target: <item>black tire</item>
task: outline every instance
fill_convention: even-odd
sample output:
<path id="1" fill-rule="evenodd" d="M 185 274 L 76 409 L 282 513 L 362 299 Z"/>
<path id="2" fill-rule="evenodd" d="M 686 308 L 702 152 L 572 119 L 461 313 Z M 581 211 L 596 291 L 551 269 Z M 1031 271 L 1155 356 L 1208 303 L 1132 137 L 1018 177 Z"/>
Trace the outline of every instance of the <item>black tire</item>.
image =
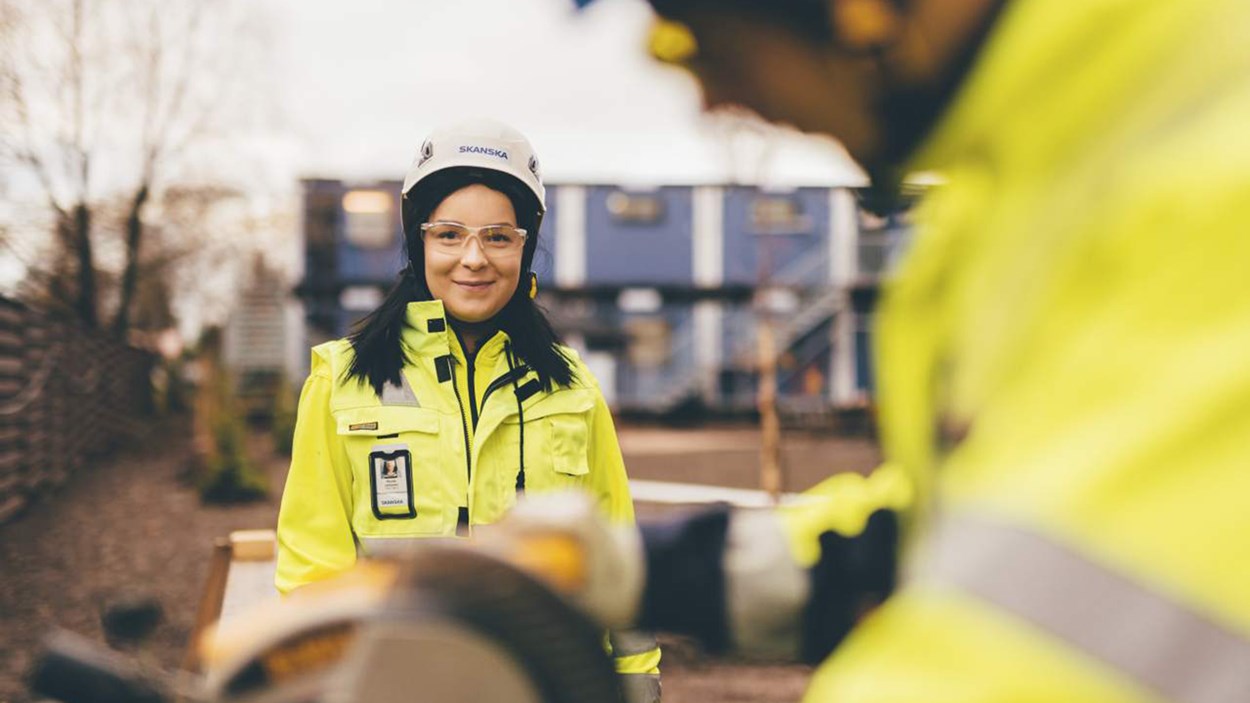
<path id="1" fill-rule="evenodd" d="M 530 677 L 546 702 L 551 703 L 620 703 L 620 686 L 613 662 L 603 647 L 605 631 L 534 578 L 496 559 L 467 549 L 420 549 L 405 566 L 394 596 L 385 609 L 385 617 L 432 618 L 460 622 L 504 648 Z"/>

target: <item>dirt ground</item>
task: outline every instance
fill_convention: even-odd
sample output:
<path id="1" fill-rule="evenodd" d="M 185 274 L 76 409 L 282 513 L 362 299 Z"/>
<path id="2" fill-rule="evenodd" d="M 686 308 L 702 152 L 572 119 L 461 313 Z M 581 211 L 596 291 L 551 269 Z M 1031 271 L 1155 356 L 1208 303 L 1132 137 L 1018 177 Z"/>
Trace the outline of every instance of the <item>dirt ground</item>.
<path id="1" fill-rule="evenodd" d="M 178 478 L 190 455 L 183 430 L 173 427 L 154 432 L 143 442 L 77 472 L 56 494 L 43 498 L 14 521 L 0 527 L 0 703 L 31 701 L 22 680 L 40 638 L 53 627 L 64 627 L 102 642 L 101 606 L 132 596 L 150 596 L 159 600 L 166 616 L 144 647 L 143 655 L 166 667 L 177 667 L 185 651 L 205 578 L 213 540 L 238 529 L 274 526 L 286 461 L 273 455 L 267 437 L 254 435 L 249 450 L 265 467 L 273 488 L 269 500 L 240 506 L 208 507 L 201 505 L 195 491 Z M 729 428 L 675 431 L 661 428 L 623 427 L 619 434 L 631 477 L 744 488 L 758 486 L 758 435 L 753 430 Z M 724 702 L 778 703 L 799 700 L 810 671 L 803 667 L 711 662 L 687 642 L 662 637 L 665 703 Z M 867 470 L 878 460 L 874 447 L 867 440 L 793 435 L 787 438 L 784 458 L 786 491 L 802 490 L 837 470 Z M 662 514 L 667 508 L 640 505 L 640 515 Z"/>

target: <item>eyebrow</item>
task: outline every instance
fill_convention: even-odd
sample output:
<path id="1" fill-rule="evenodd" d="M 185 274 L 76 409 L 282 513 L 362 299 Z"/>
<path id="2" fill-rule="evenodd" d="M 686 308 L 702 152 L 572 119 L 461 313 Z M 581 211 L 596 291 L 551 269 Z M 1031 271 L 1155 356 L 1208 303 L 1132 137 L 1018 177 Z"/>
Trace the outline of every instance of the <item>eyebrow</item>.
<path id="1" fill-rule="evenodd" d="M 502 222 L 489 223 L 481 226 L 481 227 L 502 226 L 518 227 L 518 224 L 512 222 L 500 221 Z M 433 220 L 430 224 L 442 223 L 443 224 L 454 224 L 462 226 L 468 226 L 461 222 L 456 220 L 445 219 Z"/>

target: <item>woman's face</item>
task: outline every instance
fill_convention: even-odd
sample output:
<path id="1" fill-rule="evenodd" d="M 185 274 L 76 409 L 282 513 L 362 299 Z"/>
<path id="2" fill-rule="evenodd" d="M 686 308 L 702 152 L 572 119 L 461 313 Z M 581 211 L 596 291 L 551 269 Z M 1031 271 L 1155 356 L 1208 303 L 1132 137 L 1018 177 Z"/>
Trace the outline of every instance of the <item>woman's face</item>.
<path id="1" fill-rule="evenodd" d="M 458 253 L 439 251 L 429 245 L 423 246 L 426 283 L 433 297 L 442 301 L 448 314 L 464 322 L 476 323 L 490 320 L 505 307 L 517 288 L 521 271 L 523 249 L 518 247 L 515 251 L 491 251 L 489 257 L 477 237 L 470 237 Z M 429 222 L 455 222 L 472 228 L 498 224 L 517 225 L 514 208 L 507 196 L 484 185 L 473 184 L 456 191 L 445 198 L 430 215 Z"/>

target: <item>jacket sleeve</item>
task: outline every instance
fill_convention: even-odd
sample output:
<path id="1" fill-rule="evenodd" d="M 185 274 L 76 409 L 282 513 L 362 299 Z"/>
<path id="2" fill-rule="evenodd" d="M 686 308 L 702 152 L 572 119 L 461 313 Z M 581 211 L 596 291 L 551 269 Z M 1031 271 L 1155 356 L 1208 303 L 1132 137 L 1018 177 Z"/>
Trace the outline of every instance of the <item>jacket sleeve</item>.
<path id="1" fill-rule="evenodd" d="M 612 522 L 632 524 L 634 520 L 634 510 L 624 463 L 610 410 L 601 394 L 596 390 L 596 403 L 591 412 L 588 446 L 590 472 L 589 487 L 604 515 Z"/>
<path id="2" fill-rule="evenodd" d="M 589 443 L 590 487 L 604 515 L 614 523 L 634 523 L 634 510 L 624 463 L 610 410 L 601 394 L 596 390 L 596 403 L 591 413 Z M 617 672 L 621 675 L 624 698 L 629 703 L 654 703 L 660 701 L 660 650 L 653 635 L 643 632 L 611 632 L 610 641 Z"/>
<path id="3" fill-rule="evenodd" d="M 275 584 L 280 593 L 285 594 L 298 587 L 327 578 L 350 568 L 356 562 L 356 551 L 350 518 L 352 510 L 352 479 L 330 411 L 331 373 L 327 363 L 314 351 L 312 371 L 302 390 L 293 440 L 292 458 L 279 512 L 277 532 L 278 545 Z"/>
<path id="4" fill-rule="evenodd" d="M 779 509 L 779 515 L 791 554 L 797 563 L 806 568 L 813 567 L 821 557 L 821 535 L 830 532 L 849 538 L 855 537 L 863 531 L 871 515 L 883 510 L 905 515 L 911 507 L 914 493 L 911 481 L 898 466 L 887 463 L 880 466 L 867 476 L 848 472 L 835 474 L 803 493 L 801 500 Z"/>
<path id="5" fill-rule="evenodd" d="M 807 492 L 792 505 L 773 511 L 732 510 L 726 506 L 717 506 L 642 525 L 641 533 L 646 563 L 646 582 L 639 620 L 642 626 L 694 636 L 711 652 L 732 652 L 812 662 L 821 660 L 863 613 L 888 595 L 894 586 L 898 540 L 898 514 L 911 506 L 912 485 L 897 467 L 884 465 L 868 476 L 847 473 L 835 475 Z"/>

